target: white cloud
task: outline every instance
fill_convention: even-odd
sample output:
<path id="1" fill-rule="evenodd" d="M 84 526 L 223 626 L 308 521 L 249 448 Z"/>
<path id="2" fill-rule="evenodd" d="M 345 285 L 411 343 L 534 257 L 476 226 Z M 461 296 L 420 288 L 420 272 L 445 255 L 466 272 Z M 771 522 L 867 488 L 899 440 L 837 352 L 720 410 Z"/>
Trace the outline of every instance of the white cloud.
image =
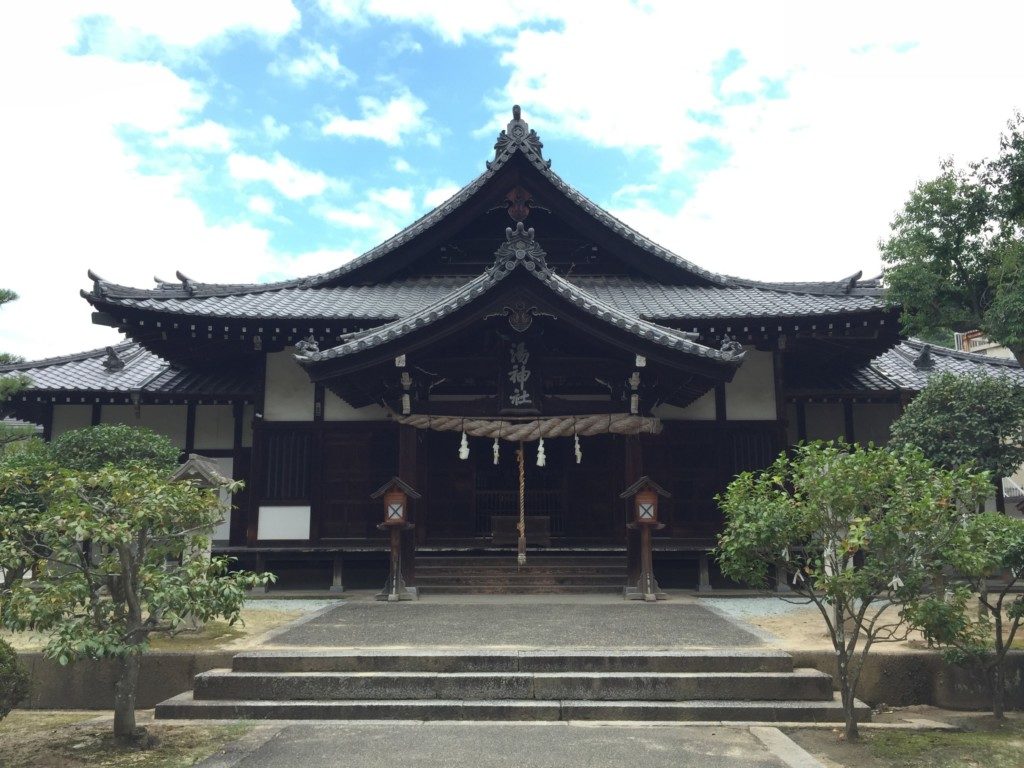
<path id="1" fill-rule="evenodd" d="M 290 126 L 286 124 L 280 123 L 271 115 L 265 115 L 262 119 L 262 124 L 264 131 L 269 139 L 275 142 L 287 137 L 290 132 Z"/>
<path id="2" fill-rule="evenodd" d="M 425 123 L 423 116 L 427 108 L 424 102 L 406 90 L 385 102 L 370 96 L 360 97 L 359 102 L 362 118 L 351 118 L 344 115 L 330 115 L 322 128 L 323 134 L 339 136 L 345 138 L 367 138 L 380 141 L 390 146 L 402 146 L 407 135 L 423 131 Z M 426 134 L 423 138 L 430 143 L 436 140 L 436 134 Z"/>
<path id="3" fill-rule="evenodd" d="M 397 172 L 402 173 L 411 173 L 413 169 L 410 163 L 403 158 L 395 158 L 392 164 L 392 168 Z"/>
<path id="4" fill-rule="evenodd" d="M 366 241 L 372 245 L 385 239 L 409 224 L 416 210 L 413 192 L 407 188 L 388 187 L 390 188 L 368 190 L 359 202 L 347 207 L 317 206 L 313 211 L 327 221 L 342 227 L 362 231 Z"/>
<path id="5" fill-rule="evenodd" d="M 443 203 L 462 188 L 450 181 L 442 181 L 432 189 L 427 191 L 423 197 L 423 205 L 431 209 L 435 208 Z"/>
<path id="6" fill-rule="evenodd" d="M 265 216 L 272 216 L 275 212 L 275 204 L 273 200 L 264 196 L 258 195 L 254 195 L 249 198 L 247 205 L 248 209 L 253 212 Z"/>
<path id="7" fill-rule="evenodd" d="M 594 4 L 580 0 L 561 0 L 557 3 L 541 0 L 508 0 L 497 7 L 492 3 L 483 3 L 478 0 L 445 0 L 439 3 L 420 3 L 403 0 L 319 0 L 320 8 L 337 21 L 364 25 L 371 16 L 397 22 L 407 22 L 422 25 L 448 42 L 461 44 L 467 36 L 482 36 L 501 30 L 513 30 L 530 21 L 541 21 L 559 18 L 564 7 L 574 6 L 584 8 L 593 13 Z"/>
<path id="8" fill-rule="evenodd" d="M 212 120 L 205 120 L 200 123 L 180 128 L 176 128 L 168 132 L 165 138 L 158 141 L 158 146 L 177 146 L 209 152 L 228 152 L 234 145 L 231 130 L 225 126 Z"/>
<path id="9" fill-rule="evenodd" d="M 20 299 L 0 311 L 0 349 L 34 358 L 98 347 L 116 340 L 116 332 L 90 323 L 90 306 L 78 297 L 79 289 L 90 286 L 85 274 L 87 267 L 117 282 L 146 286 L 155 272 L 166 275 L 178 268 L 198 279 L 214 281 L 255 280 L 286 261 L 269 246 L 269 231 L 246 223 L 210 224 L 201 208 L 185 194 L 186 175 L 141 173 L 137 156 L 122 140 L 123 129 L 161 141 L 181 139 L 211 143 L 218 130 L 203 126 L 199 115 L 208 98 L 202 89 L 157 63 L 116 61 L 102 56 L 73 56 L 65 49 L 76 41 L 78 8 L 28 3 L 0 10 L 0 68 L 6 72 L 24 72 L 27 76 L 7 78 L 4 91 L 5 119 L 0 122 L 0 207 L 5 225 L 0 228 L 0 253 L 4 254 L 2 284 L 20 293 Z"/>
<path id="10" fill-rule="evenodd" d="M 270 161 L 257 156 L 239 153 L 228 156 L 228 169 L 231 176 L 237 180 L 247 182 L 266 182 L 289 200 L 301 200 L 323 194 L 331 184 L 331 180 L 323 173 L 302 168 L 277 152 Z"/>
<path id="11" fill-rule="evenodd" d="M 215 41 L 232 32 L 247 32 L 276 39 L 297 27 L 300 21 L 300 14 L 290 0 L 218 0 L 212 3 L 205 0 L 177 0 L 173 3 L 155 2 L 140 2 L 136 0 L 85 0 L 68 9 L 77 18 L 100 17 L 108 19 L 117 27 L 121 41 L 141 42 L 147 37 L 168 46 L 186 48 L 198 46 Z"/>
<path id="12" fill-rule="evenodd" d="M 371 190 L 368 194 L 368 199 L 400 215 L 410 215 L 413 210 L 413 194 L 411 190 L 404 188 L 391 187 L 381 190 Z"/>
<path id="13" fill-rule="evenodd" d="M 292 58 L 276 61 L 269 64 L 268 71 L 274 75 L 287 77 L 299 85 L 304 85 L 312 80 L 319 79 L 329 80 L 339 87 L 344 87 L 353 83 L 357 78 L 354 72 L 339 61 L 336 47 L 327 48 L 317 43 L 302 40 L 303 55 Z"/>

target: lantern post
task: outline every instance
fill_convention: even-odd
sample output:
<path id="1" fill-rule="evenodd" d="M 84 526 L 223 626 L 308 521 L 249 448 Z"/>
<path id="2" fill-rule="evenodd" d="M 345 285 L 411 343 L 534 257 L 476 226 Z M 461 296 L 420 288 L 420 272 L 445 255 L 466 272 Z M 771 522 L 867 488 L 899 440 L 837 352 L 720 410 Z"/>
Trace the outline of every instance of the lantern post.
<path id="1" fill-rule="evenodd" d="M 634 518 L 626 527 L 630 530 L 638 530 L 641 538 L 641 572 L 636 585 L 627 586 L 623 595 L 628 599 L 641 600 L 651 602 L 667 598 L 666 594 L 661 590 L 654 576 L 651 535 L 653 531 L 662 529 L 666 526 L 658 521 L 659 497 L 669 498 L 670 494 L 647 476 L 643 476 L 620 494 L 620 498 L 627 499 L 632 498 Z"/>
<path id="2" fill-rule="evenodd" d="M 383 522 L 377 526 L 379 530 L 390 530 L 390 560 L 388 580 L 383 589 L 376 597 L 376 600 L 393 602 L 405 600 L 416 600 L 416 589 L 406 587 L 402 573 L 401 558 L 401 535 L 404 530 L 412 529 L 414 525 L 408 522 L 408 504 L 410 499 L 420 499 L 421 495 L 398 477 L 393 477 L 370 496 L 374 499 L 383 498 L 385 511 Z"/>

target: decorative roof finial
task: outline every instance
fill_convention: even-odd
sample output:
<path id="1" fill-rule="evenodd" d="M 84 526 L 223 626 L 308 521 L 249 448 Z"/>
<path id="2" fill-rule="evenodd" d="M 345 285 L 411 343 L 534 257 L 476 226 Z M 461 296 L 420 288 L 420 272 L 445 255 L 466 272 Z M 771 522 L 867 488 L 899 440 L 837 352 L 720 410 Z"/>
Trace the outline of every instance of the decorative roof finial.
<path id="1" fill-rule="evenodd" d="M 122 370 L 125 365 L 125 361 L 119 356 L 114 348 L 110 346 L 105 347 L 106 357 L 102 362 L 103 367 L 107 370 L 112 372 Z"/>
<path id="2" fill-rule="evenodd" d="M 506 242 L 501 244 L 495 253 L 495 262 L 489 270 L 492 275 L 502 277 L 513 271 L 516 267 L 521 265 L 528 271 L 539 271 L 546 274 L 551 271 L 546 263 L 546 254 L 536 241 L 534 228 L 525 228 L 523 221 L 519 221 L 514 228 L 506 227 Z"/>
<path id="3" fill-rule="evenodd" d="M 913 361 L 913 365 L 917 368 L 922 370 L 931 368 L 935 365 L 931 355 L 931 344 L 924 344 L 921 349 L 919 354 Z"/>
<path id="4" fill-rule="evenodd" d="M 527 123 L 521 116 L 522 112 L 520 107 L 517 103 L 513 108 L 513 118 L 507 125 L 506 129 L 500 132 L 494 147 L 495 153 L 494 160 L 486 164 L 488 168 L 501 159 L 506 159 L 516 149 L 535 155 L 537 159 L 543 162 L 550 168 L 550 161 L 545 161 L 542 155 L 543 144 L 535 130 L 530 129 Z"/>

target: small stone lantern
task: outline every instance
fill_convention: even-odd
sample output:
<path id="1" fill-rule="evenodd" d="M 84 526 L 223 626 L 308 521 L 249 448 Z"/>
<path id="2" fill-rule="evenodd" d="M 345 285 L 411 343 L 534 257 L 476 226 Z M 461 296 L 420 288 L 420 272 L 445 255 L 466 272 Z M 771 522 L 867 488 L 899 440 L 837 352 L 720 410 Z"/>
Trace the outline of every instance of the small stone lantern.
<path id="1" fill-rule="evenodd" d="M 634 521 L 626 526 L 631 530 L 639 530 L 641 541 L 641 572 L 636 586 L 628 585 L 624 593 L 627 599 L 651 601 L 666 599 L 667 595 L 659 588 L 653 573 L 653 561 L 651 537 L 652 531 L 664 529 L 665 525 L 658 521 L 659 497 L 669 498 L 670 494 L 647 476 L 643 476 L 621 493 L 619 498 L 633 498 Z"/>
<path id="2" fill-rule="evenodd" d="M 418 499 L 422 496 L 413 488 L 398 477 L 393 477 L 370 496 L 373 499 L 384 498 L 384 519 L 377 529 L 390 531 L 390 564 L 388 580 L 383 590 L 376 596 L 377 600 L 393 602 L 404 600 L 414 600 L 416 596 L 415 590 L 406 587 L 402 573 L 401 558 L 401 533 L 414 527 L 408 520 L 408 507 L 409 499 Z"/>

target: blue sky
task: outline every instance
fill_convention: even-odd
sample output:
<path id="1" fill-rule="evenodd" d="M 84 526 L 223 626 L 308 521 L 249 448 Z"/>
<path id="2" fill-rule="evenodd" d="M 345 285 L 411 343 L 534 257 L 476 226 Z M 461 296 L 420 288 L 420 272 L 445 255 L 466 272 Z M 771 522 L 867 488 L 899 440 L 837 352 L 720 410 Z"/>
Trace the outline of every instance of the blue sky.
<path id="1" fill-rule="evenodd" d="M 0 126 L 3 273 L 0 282 L 23 297 L 0 312 L 0 348 L 34 358 L 110 343 L 111 330 L 90 326 L 88 306 L 78 296 L 87 267 L 116 282 L 145 286 L 178 270 L 202 281 L 261 281 L 327 270 L 361 253 L 434 206 L 481 171 L 513 103 L 520 103 L 562 178 L 665 246 L 712 270 L 767 279 L 837 279 L 854 271 L 879 272 L 877 242 L 914 182 L 934 174 L 942 157 L 979 158 L 996 151 L 999 130 L 1024 101 L 1024 71 L 1016 39 L 1024 14 L 1017 3 L 862 3 L 850 6 L 805 2 L 585 2 L 581 0 L 423 3 L 398 0 L 182 0 L 172 3 L 131 0 L 83 0 L 74 3 L 8 4 L 0 13 L 0 49 L 6 117 Z"/>

